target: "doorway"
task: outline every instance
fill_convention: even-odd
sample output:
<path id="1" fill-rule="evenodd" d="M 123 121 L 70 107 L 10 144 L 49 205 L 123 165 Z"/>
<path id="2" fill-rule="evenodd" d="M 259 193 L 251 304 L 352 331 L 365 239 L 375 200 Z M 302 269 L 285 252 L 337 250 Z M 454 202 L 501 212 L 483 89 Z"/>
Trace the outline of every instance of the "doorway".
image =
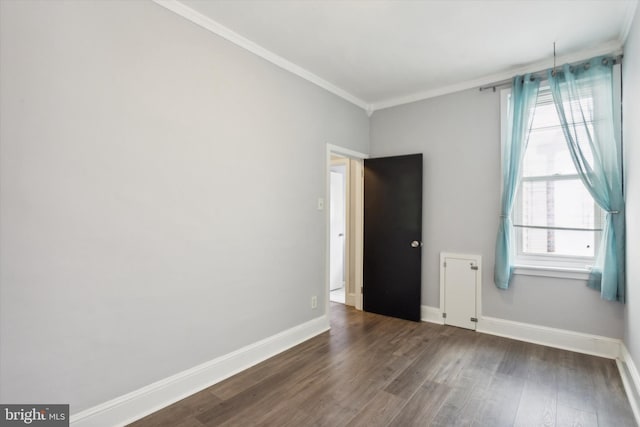
<path id="1" fill-rule="evenodd" d="M 348 201 L 349 163 L 349 158 L 332 155 L 330 171 L 330 186 L 329 215 L 330 219 L 329 230 L 330 239 L 329 244 L 330 249 L 329 266 L 329 279 L 330 301 L 346 304 L 346 294 L 348 270 L 347 257 L 347 235 Z"/>
<path id="2" fill-rule="evenodd" d="M 327 144 L 327 191 L 326 198 L 328 202 L 326 211 L 327 231 L 327 249 L 326 288 L 327 308 L 330 301 L 352 306 L 362 311 L 363 241 L 363 160 L 367 155 L 333 145 Z"/>
<path id="3" fill-rule="evenodd" d="M 345 190 L 335 190 L 336 193 L 344 192 L 346 196 L 345 208 L 347 212 L 344 236 L 344 272 L 337 268 L 331 269 L 331 205 L 325 209 L 326 238 L 325 243 L 325 305 L 327 313 L 331 304 L 331 277 L 334 277 L 333 291 L 344 288 L 344 304 L 363 310 L 363 279 L 365 274 L 364 249 L 368 241 L 367 270 L 369 278 L 367 284 L 367 311 L 414 320 L 420 320 L 421 305 L 420 298 L 421 290 L 422 240 L 421 236 L 422 206 L 422 154 L 394 156 L 383 158 L 370 159 L 368 155 L 327 143 L 325 169 L 326 185 L 325 200 L 330 204 L 331 197 L 332 165 L 345 164 Z M 364 190 L 365 168 L 369 175 L 367 187 L 374 192 L 368 196 L 369 205 L 379 199 L 383 202 L 381 206 L 369 206 L 368 212 L 379 212 L 378 221 L 381 217 L 387 228 L 398 231 L 376 243 L 371 238 L 376 236 L 375 230 L 369 229 L 366 240 L 364 230 Z M 394 253 L 410 251 L 406 256 L 385 257 L 384 249 L 392 243 Z M 341 248 L 340 231 L 335 224 L 333 230 L 334 247 Z M 342 259 L 341 252 L 334 252 L 334 259 Z M 374 164 L 380 166 L 380 171 L 372 173 Z M 317 208 L 321 209 L 325 202 L 319 199 Z M 368 218 L 369 223 L 375 225 L 375 218 Z M 340 178 L 334 177 L 334 181 L 338 187 Z M 344 287 L 338 280 L 344 277 Z M 414 223 L 418 228 L 406 227 Z M 377 228 L 384 231 L 385 226 Z M 333 172 L 340 172 L 336 167 Z"/>

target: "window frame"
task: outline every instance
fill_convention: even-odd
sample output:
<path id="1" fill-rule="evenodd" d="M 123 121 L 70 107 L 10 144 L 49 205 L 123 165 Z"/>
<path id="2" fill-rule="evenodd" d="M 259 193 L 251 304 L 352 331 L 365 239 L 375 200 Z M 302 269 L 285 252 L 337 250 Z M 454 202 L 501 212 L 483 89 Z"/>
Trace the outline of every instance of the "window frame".
<path id="1" fill-rule="evenodd" d="M 512 222 L 514 230 L 512 234 L 514 241 L 514 257 L 518 264 L 522 265 L 541 266 L 546 266 L 554 268 L 565 268 L 590 271 L 595 261 L 595 257 L 599 249 L 604 218 L 604 213 L 594 200 L 593 202 L 594 218 L 594 228 L 551 227 L 529 226 L 521 224 L 517 224 L 514 218 L 521 218 L 523 206 L 522 193 L 521 189 L 524 182 L 573 180 L 580 179 L 579 174 L 552 175 L 546 175 L 531 177 L 522 177 L 517 191 L 512 214 Z M 540 254 L 528 253 L 523 251 L 523 228 L 536 228 L 546 230 L 554 229 L 563 230 L 588 231 L 594 231 L 594 256 L 565 255 L 549 254 Z"/>
<path id="2" fill-rule="evenodd" d="M 512 240 L 511 244 L 514 267 L 513 273 L 517 274 L 552 277 L 586 280 L 595 262 L 595 256 L 598 252 L 601 234 L 596 230 L 594 237 L 594 257 L 580 256 L 523 253 L 522 248 L 523 226 L 515 223 L 512 219 L 521 217 L 522 211 L 522 195 L 520 189 L 525 181 L 553 179 L 555 175 L 543 175 L 534 177 L 521 178 L 519 184 L 511 215 L 512 223 Z M 512 91 L 511 87 L 500 91 L 501 119 L 501 148 L 506 142 L 506 134 L 508 127 L 507 118 L 509 97 Z M 601 229 L 604 214 L 594 200 L 594 229 Z M 555 180 L 579 179 L 577 172 L 575 174 L 559 175 Z"/>

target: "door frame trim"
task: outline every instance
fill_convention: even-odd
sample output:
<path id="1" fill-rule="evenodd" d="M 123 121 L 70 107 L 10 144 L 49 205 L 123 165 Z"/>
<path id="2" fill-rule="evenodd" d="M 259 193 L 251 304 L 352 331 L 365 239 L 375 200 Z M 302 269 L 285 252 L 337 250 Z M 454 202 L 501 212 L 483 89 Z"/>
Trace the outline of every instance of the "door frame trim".
<path id="1" fill-rule="evenodd" d="M 355 300 L 355 308 L 362 311 L 362 301 L 363 301 L 361 289 L 363 285 L 363 243 L 364 201 L 364 192 L 362 172 L 363 170 L 363 160 L 371 157 L 367 154 L 333 144 L 327 143 L 325 154 L 325 200 L 330 201 L 330 181 L 331 159 L 331 154 L 342 156 L 352 160 L 356 160 L 357 167 L 351 168 L 350 174 L 357 177 L 356 174 L 360 174 L 361 178 L 356 180 L 356 186 L 355 191 L 349 193 L 349 199 L 346 204 L 351 204 L 351 200 L 355 201 L 354 210 L 355 222 L 348 225 L 353 228 L 355 251 L 355 259 L 349 261 L 349 267 L 353 266 L 355 270 L 354 278 Z M 326 202 L 325 216 L 325 315 L 329 313 L 330 267 L 330 211 Z M 346 299 L 348 296 L 348 292 L 346 292 Z"/>

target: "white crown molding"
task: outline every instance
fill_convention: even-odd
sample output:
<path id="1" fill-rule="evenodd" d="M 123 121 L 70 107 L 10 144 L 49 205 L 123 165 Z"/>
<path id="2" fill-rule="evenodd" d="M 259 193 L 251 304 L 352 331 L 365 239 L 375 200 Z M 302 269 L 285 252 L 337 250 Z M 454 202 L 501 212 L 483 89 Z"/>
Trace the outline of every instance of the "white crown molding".
<path id="1" fill-rule="evenodd" d="M 622 26 L 618 37 L 621 44 L 625 44 L 634 20 L 636 10 L 638 6 L 638 0 L 631 0 L 627 2 L 627 9 L 625 14 L 624 21 Z M 640 22 L 636 24 L 640 26 Z"/>
<path id="2" fill-rule="evenodd" d="M 123 426 L 154 412 L 221 381 L 290 348 L 330 329 L 329 321 L 326 316 L 321 316 L 230 353 L 181 372 L 96 406 L 71 415 L 69 424 L 74 427 L 102 427 Z"/>
<path id="3" fill-rule="evenodd" d="M 152 0 L 157 4 L 208 30 L 217 35 L 290 72 L 304 79 L 365 110 L 366 114 L 370 117 L 375 111 L 475 88 L 511 78 L 515 75 L 536 72 L 551 66 L 551 58 L 535 62 L 522 67 L 516 68 L 474 79 L 394 98 L 368 103 L 311 72 L 253 42 L 208 17 L 185 5 L 178 0 Z M 625 23 L 619 34 L 619 40 L 608 42 L 592 48 L 571 54 L 561 55 L 556 58 L 556 63 L 571 63 L 599 55 L 622 52 L 622 47 L 631 27 L 638 0 L 634 0 L 629 2 Z"/>
<path id="4" fill-rule="evenodd" d="M 624 343 L 621 346 L 621 358 L 616 361 L 618 366 L 625 390 L 637 423 L 640 425 L 640 374 L 629 352 Z"/>
<path id="5" fill-rule="evenodd" d="M 152 0 L 157 4 L 208 30 L 217 35 L 286 70 L 338 96 L 367 111 L 371 110 L 369 104 L 353 95 L 341 88 L 325 80 L 313 73 L 297 65 L 253 42 L 208 17 L 176 0 Z"/>
<path id="6" fill-rule="evenodd" d="M 521 67 L 507 70 L 479 78 L 457 83 L 450 85 L 416 93 L 409 95 L 372 103 L 371 107 L 374 112 L 380 110 L 432 98 L 465 90 L 472 89 L 509 79 L 517 75 L 541 71 L 552 66 L 553 62 L 552 58 L 548 58 Z M 617 54 L 622 53 L 622 43 L 617 40 L 602 44 L 592 48 L 569 54 L 561 55 L 556 57 L 556 64 L 572 63 L 600 55 L 609 54 Z"/>

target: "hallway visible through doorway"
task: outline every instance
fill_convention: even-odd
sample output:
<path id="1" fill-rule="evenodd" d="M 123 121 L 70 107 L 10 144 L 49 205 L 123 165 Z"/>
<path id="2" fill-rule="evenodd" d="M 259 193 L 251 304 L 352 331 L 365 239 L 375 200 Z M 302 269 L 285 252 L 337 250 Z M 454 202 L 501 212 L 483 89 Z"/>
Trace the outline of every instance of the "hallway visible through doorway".
<path id="1" fill-rule="evenodd" d="M 330 201 L 329 205 L 330 213 L 330 266 L 329 268 L 330 300 L 344 304 L 346 301 L 346 294 L 345 290 L 346 282 L 346 252 L 347 248 L 346 243 L 347 219 L 347 190 L 349 161 L 345 158 L 332 156 L 330 172 Z"/>
<path id="2" fill-rule="evenodd" d="M 326 264 L 325 277 L 327 306 L 330 301 L 354 307 L 362 311 L 363 299 L 363 234 L 364 204 L 364 174 L 363 163 L 368 155 L 327 143 L 326 160 L 326 198 L 327 202 L 326 217 Z"/>

